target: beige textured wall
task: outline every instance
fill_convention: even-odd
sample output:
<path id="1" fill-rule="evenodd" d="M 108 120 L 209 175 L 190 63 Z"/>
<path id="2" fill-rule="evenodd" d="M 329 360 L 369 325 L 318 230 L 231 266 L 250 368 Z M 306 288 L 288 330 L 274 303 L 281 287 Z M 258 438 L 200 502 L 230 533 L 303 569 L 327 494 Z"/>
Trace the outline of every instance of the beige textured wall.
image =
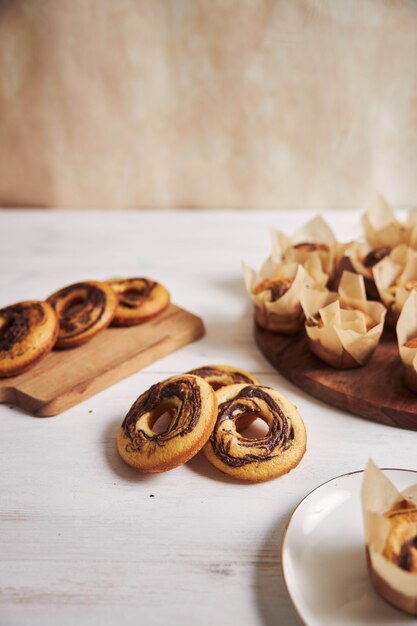
<path id="1" fill-rule="evenodd" d="M 348 206 L 361 204 L 375 188 L 385 194 L 394 205 L 417 202 L 417 0 L 0 0 L 0 205 L 136 207 L 143 206 Z"/>

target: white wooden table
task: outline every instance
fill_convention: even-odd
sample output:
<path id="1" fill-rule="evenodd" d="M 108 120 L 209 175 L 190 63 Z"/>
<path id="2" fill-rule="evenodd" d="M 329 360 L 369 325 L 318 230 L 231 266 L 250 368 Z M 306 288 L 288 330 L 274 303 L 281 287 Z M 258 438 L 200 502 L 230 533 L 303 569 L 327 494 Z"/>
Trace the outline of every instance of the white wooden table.
<path id="1" fill-rule="evenodd" d="M 363 468 L 369 456 L 382 466 L 416 468 L 417 433 L 390 428 L 335 410 L 305 395 L 278 375 L 258 351 L 252 338 L 252 309 L 244 290 L 240 267 L 242 258 L 257 266 L 269 252 L 269 226 L 281 227 L 290 232 L 313 214 L 304 212 L 131 212 L 127 213 L 20 211 L 1 211 L 0 307 L 22 299 L 43 298 L 57 288 L 82 279 L 148 274 L 169 286 L 175 302 L 205 318 L 207 336 L 60 415 L 40 420 L 9 406 L 0 406 L 1 439 L 0 570 L 0 624 L 5 626 L 92 625 L 135 625 L 264 626 L 300 624 L 284 588 L 280 567 L 280 542 L 284 524 L 297 503 L 313 488 L 338 474 Z M 212 468 L 201 454 L 186 465 L 168 473 L 154 476 L 140 475 L 122 463 L 115 449 L 115 431 L 135 398 L 152 384 L 171 375 L 208 363 L 232 363 L 256 373 L 264 383 L 285 393 L 297 404 L 308 428 L 308 450 L 301 464 L 287 476 L 264 484 L 248 485 L 234 482 Z M 359 233 L 359 212 L 325 212 L 339 235 L 344 239 Z"/>

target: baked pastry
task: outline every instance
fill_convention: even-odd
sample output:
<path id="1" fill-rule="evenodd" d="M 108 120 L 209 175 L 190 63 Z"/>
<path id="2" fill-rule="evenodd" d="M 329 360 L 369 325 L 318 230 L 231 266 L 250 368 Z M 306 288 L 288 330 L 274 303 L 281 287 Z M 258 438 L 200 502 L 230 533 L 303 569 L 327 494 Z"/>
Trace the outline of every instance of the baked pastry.
<path id="1" fill-rule="evenodd" d="M 395 248 L 392 252 L 374 267 L 373 272 L 374 280 L 381 300 L 387 308 L 387 324 L 393 329 L 395 329 L 399 316 L 406 301 L 411 291 L 417 290 L 417 252 L 403 243 Z"/>
<path id="2" fill-rule="evenodd" d="M 383 198 L 376 195 L 362 217 L 362 221 L 365 238 L 365 242 L 355 242 L 350 245 L 346 253 L 355 272 L 364 276 L 367 294 L 369 298 L 376 299 L 380 298 L 380 290 L 374 279 L 374 271 L 384 259 L 391 255 L 396 247 L 407 247 L 410 243 L 415 225 L 415 219 L 411 214 L 408 222 L 403 223 L 397 220 L 393 210 Z"/>
<path id="3" fill-rule="evenodd" d="M 289 290 L 293 283 L 293 278 L 283 277 L 278 277 L 273 278 L 265 279 L 256 285 L 253 290 L 253 294 L 257 295 L 264 292 L 267 292 L 266 298 L 271 302 L 275 302 L 279 299 Z"/>
<path id="4" fill-rule="evenodd" d="M 338 293 L 314 290 L 305 290 L 302 295 L 301 302 L 306 318 L 305 326 L 308 343 L 313 353 L 333 367 L 340 369 L 347 369 L 364 365 L 369 359 L 376 348 L 381 337 L 386 311 L 385 307 L 380 302 L 367 302 L 365 294 L 364 280 L 362 276 L 348 272 L 344 272 L 341 279 Z"/>
<path id="5" fill-rule="evenodd" d="M 368 298 L 379 300 L 379 295 L 374 277 L 374 272 L 381 262 L 389 256 L 393 249 L 388 246 L 379 246 L 373 247 L 368 243 L 355 241 L 348 246 L 346 252 L 346 256 L 350 264 L 350 269 L 363 277 L 365 282 L 366 291 Z"/>
<path id="6" fill-rule="evenodd" d="M 296 408 L 289 400 L 274 390 L 267 387 L 241 384 L 224 387 L 216 392 L 218 404 L 218 417 L 212 433 L 203 451 L 208 460 L 221 471 L 240 480 L 256 482 L 272 479 L 290 471 L 301 461 L 306 449 L 306 431 L 303 421 Z M 248 439 L 238 432 L 239 421 L 242 419 L 246 422 L 248 416 L 259 417 L 265 421 L 270 430 L 266 435 L 257 439 Z"/>
<path id="7" fill-rule="evenodd" d="M 260 270 L 259 274 L 245 264 L 242 264 L 246 289 L 254 305 L 255 319 L 259 325 L 269 331 L 289 334 L 297 332 L 302 326 L 304 318 L 300 302 L 300 296 L 305 285 L 313 285 L 314 281 L 305 268 L 294 263 L 275 264 L 270 257 Z M 317 260 L 320 267 L 318 268 L 321 272 L 321 263 Z"/>
<path id="8" fill-rule="evenodd" d="M 376 591 L 384 600 L 410 614 L 417 615 L 417 484 L 411 485 L 401 494 L 389 478 L 370 460 L 365 471 L 361 494 L 367 562 L 370 579 Z"/>
<path id="9" fill-rule="evenodd" d="M 414 212 L 409 212 L 407 221 L 402 222 L 397 219 L 392 208 L 382 196 L 375 195 L 362 217 L 362 223 L 366 241 L 372 249 L 384 247 L 393 248 L 400 244 L 409 244 L 412 238 L 416 222 Z"/>
<path id="10" fill-rule="evenodd" d="M 170 299 L 170 295 L 167 289 L 161 284 L 149 279 L 141 278 L 114 279 L 107 282 L 116 293 L 119 300 L 115 315 L 112 322 L 113 326 L 128 326 L 140 324 L 156 316 L 160 313 L 169 305 Z"/>
<path id="11" fill-rule="evenodd" d="M 406 385 L 412 392 L 417 392 L 417 291 L 412 290 L 409 294 L 407 299 L 403 307 L 396 326 L 396 330 L 399 352 L 403 367 L 403 377 Z"/>
<path id="12" fill-rule="evenodd" d="M 204 379 L 216 390 L 222 387 L 234 384 L 251 384 L 260 385 L 260 382 L 251 374 L 239 368 L 225 365 L 208 365 L 186 372 L 189 374 L 198 376 Z"/>
<path id="13" fill-rule="evenodd" d="M 393 506 L 391 510 L 386 513 L 386 517 L 390 524 L 390 528 L 382 554 L 386 558 L 402 569 L 410 572 L 417 573 L 417 505 L 407 500 L 401 500 Z"/>
<path id="14" fill-rule="evenodd" d="M 367 332 L 377 325 L 377 321 L 365 312 L 357 310 L 356 312 L 360 319 L 362 319 Z M 317 326 L 319 328 L 323 328 L 324 322 L 322 316 L 319 311 L 315 316 L 309 318 L 306 322 L 306 326 L 311 327 Z M 353 308 L 339 303 L 339 310 L 342 311 L 354 310 Z M 341 319 L 342 324 L 346 320 Z"/>
<path id="15" fill-rule="evenodd" d="M 47 302 L 39 301 L 23 301 L 0 309 L 0 377 L 8 377 L 18 375 L 31 367 L 52 350 L 58 333 L 58 321 L 54 311 Z"/>
<path id="16" fill-rule="evenodd" d="M 362 259 L 363 266 L 366 268 L 372 268 L 383 259 L 390 254 L 391 248 L 387 246 L 380 246 L 370 250 Z"/>
<path id="17" fill-rule="evenodd" d="M 378 320 L 373 317 L 366 311 L 358 309 L 355 309 L 354 307 L 346 305 L 345 303 L 341 303 L 341 310 L 356 310 L 360 317 L 362 317 L 365 325 L 366 331 L 368 331 L 375 327 L 378 323 Z"/>
<path id="18" fill-rule="evenodd" d="M 157 473 L 170 470 L 186 462 L 200 450 L 211 434 L 217 415 L 217 404 L 216 395 L 210 384 L 200 377 L 185 374 L 170 378 L 154 385 L 137 399 L 127 414 L 117 434 L 117 448 L 121 457 L 127 464 L 140 471 Z M 153 430 L 154 425 L 160 416 L 168 412 L 172 417 L 171 422 L 164 432 L 158 433 Z"/>
<path id="19" fill-rule="evenodd" d="M 272 256 L 277 263 L 287 263 L 294 262 L 303 266 L 308 271 L 307 265 L 313 258 L 318 260 L 326 279 L 322 285 L 316 284 L 317 288 L 325 287 L 337 278 L 339 266 L 344 254 L 347 244 L 342 244 L 337 241 L 333 232 L 325 220 L 320 216 L 316 216 L 290 237 L 280 231 L 272 230 Z"/>
<path id="20" fill-rule="evenodd" d="M 117 296 L 111 287 L 105 283 L 94 281 L 87 281 L 70 285 L 53 293 L 47 300 L 55 311 L 59 321 L 59 331 L 56 348 L 70 348 L 78 346 L 88 341 L 111 323 L 117 306 Z"/>

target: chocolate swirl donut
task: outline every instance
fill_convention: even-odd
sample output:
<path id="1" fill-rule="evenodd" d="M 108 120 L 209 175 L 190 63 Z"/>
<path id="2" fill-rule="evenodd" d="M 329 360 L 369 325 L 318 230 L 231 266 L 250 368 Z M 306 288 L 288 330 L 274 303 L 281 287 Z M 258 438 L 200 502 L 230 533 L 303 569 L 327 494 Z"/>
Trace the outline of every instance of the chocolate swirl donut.
<path id="1" fill-rule="evenodd" d="M 83 344 L 111 323 L 117 306 L 117 298 L 114 292 L 107 284 L 96 281 L 87 281 L 74 284 L 59 290 L 51 295 L 47 300 L 56 312 L 59 322 L 59 333 L 56 348 L 71 348 Z"/>
<path id="2" fill-rule="evenodd" d="M 136 400 L 126 416 L 118 433 L 117 446 L 120 454 L 124 461 L 136 469 L 149 472 L 160 472 L 169 470 L 185 462 L 199 451 L 210 435 L 217 415 L 217 403 L 215 393 L 206 381 L 196 376 L 184 375 L 168 379 L 153 386 Z M 159 417 L 168 412 L 172 419 L 166 430 L 160 433 L 154 431 L 153 428 Z"/>
<path id="3" fill-rule="evenodd" d="M 142 323 L 154 317 L 163 311 L 168 305 L 170 301 L 170 297 L 169 293 L 165 287 L 159 283 L 150 279 L 141 277 L 142 278 L 135 278 L 115 279 L 107 281 L 110 286 L 118 296 L 118 306 L 112 324 L 116 326 L 128 326 Z"/>
<path id="4" fill-rule="evenodd" d="M 251 385 L 234 385 L 220 389 L 216 393 L 219 405 L 217 421 L 209 441 L 203 450 L 209 461 L 224 472 L 243 480 L 260 481 L 278 476 L 289 471 L 299 463 L 305 451 L 306 438 L 304 424 L 296 409 L 286 398 L 270 388 Z M 242 418 L 246 421 L 248 416 L 259 417 L 265 421 L 269 429 L 266 435 L 257 439 L 250 439 L 238 432 L 237 424 Z"/>
<path id="5" fill-rule="evenodd" d="M 212 387 L 215 391 L 224 386 L 235 384 L 250 384 L 259 385 L 260 383 L 256 378 L 256 377 L 242 369 L 225 365 L 210 365 L 197 368 L 186 373 L 193 375 L 198 376 L 206 380 Z"/>
<path id="6" fill-rule="evenodd" d="M 46 302 L 38 301 L 27 301 L 11 305 L 0 310 L 0 377 L 14 376 L 21 373 L 29 368 L 51 351 L 56 339 L 58 331 L 58 320 L 52 308 Z"/>

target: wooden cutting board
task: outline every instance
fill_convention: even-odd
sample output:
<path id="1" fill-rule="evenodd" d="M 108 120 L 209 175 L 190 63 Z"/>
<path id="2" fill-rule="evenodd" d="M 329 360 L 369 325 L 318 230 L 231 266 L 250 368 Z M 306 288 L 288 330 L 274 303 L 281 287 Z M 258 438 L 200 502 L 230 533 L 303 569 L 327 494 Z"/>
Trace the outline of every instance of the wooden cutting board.
<path id="1" fill-rule="evenodd" d="M 408 390 L 402 380 L 402 364 L 398 353 L 397 342 L 393 336 L 383 337 L 371 359 L 364 367 L 348 370 L 337 370 L 325 364 L 310 351 L 304 332 L 297 335 L 289 336 L 268 332 L 255 324 L 255 339 L 262 353 L 281 374 L 303 390 L 322 401 L 339 408 L 381 423 L 417 431 L 417 395 Z"/>
<path id="2" fill-rule="evenodd" d="M 13 404 L 35 415 L 44 417 L 58 414 L 139 370 L 160 358 L 203 336 L 205 331 L 203 322 L 200 318 L 172 304 L 161 315 L 141 325 L 128 328 L 108 328 L 84 345 L 70 350 L 61 350 L 53 351 L 29 371 L 18 376 L 0 380 L 0 402 Z"/>

